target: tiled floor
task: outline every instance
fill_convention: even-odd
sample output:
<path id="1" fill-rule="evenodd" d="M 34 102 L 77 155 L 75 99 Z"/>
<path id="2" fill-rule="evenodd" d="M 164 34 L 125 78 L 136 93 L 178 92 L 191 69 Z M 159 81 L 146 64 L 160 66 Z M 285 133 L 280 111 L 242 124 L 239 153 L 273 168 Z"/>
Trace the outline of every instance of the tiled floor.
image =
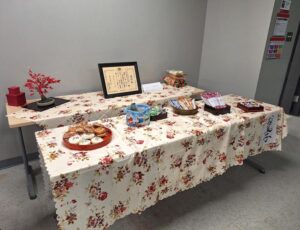
<path id="1" fill-rule="evenodd" d="M 154 229 L 165 230 L 177 229 L 182 230 L 210 230 L 214 229 L 229 230 L 272 230 L 300 230 L 300 118 L 291 117 L 289 120 L 290 134 L 284 141 L 283 152 L 268 152 L 255 157 L 255 160 L 265 166 L 267 173 L 263 175 L 247 166 L 233 168 L 223 175 L 216 178 L 209 182 L 200 185 L 193 189 L 178 194 L 160 202 L 156 205 L 148 209 L 142 215 L 131 215 L 116 222 L 110 229 L 115 230 L 150 230 Z M 51 201 L 44 190 L 41 173 L 37 172 L 38 198 L 32 201 L 28 199 L 22 165 L 0 171 L 0 230 L 45 230 L 56 229 L 56 224 L 53 217 L 54 211 Z M 33 165 L 38 170 L 38 160 Z"/>

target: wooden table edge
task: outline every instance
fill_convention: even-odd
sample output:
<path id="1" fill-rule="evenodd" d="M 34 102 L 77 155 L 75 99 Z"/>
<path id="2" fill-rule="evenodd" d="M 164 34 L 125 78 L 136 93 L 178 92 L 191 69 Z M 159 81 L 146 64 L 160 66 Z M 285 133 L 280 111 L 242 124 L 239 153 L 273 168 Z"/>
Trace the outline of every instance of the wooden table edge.
<path id="1" fill-rule="evenodd" d="M 32 121 L 24 119 L 13 117 L 15 116 L 9 116 L 12 114 L 22 109 L 22 107 L 20 106 L 11 106 L 6 103 L 6 108 L 8 123 L 9 128 L 18 128 L 33 125 L 35 125 L 36 124 Z M 27 100 L 26 104 L 34 102 L 40 100 L 38 99 L 34 99 L 32 100 Z"/>
<path id="2" fill-rule="evenodd" d="M 37 124 L 33 121 L 17 118 L 13 116 L 9 116 L 12 114 L 22 109 L 22 107 L 20 106 L 11 106 L 6 103 L 6 107 L 8 123 L 9 128 L 17 128 L 34 125 Z M 204 92 L 205 90 L 192 86 L 196 92 L 193 92 L 192 95 L 196 95 L 196 94 Z M 40 100 L 41 99 L 33 99 L 31 100 L 27 100 L 26 102 L 27 104 L 30 103 Z"/>

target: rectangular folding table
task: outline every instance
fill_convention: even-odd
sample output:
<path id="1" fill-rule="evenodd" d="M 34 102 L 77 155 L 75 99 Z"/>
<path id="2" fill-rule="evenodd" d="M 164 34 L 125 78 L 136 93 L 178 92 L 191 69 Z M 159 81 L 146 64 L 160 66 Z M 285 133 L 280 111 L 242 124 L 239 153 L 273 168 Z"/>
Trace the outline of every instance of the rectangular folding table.
<path id="1" fill-rule="evenodd" d="M 44 130 L 36 133 L 37 141 L 41 156 L 41 163 L 45 176 L 50 183 L 50 187 L 55 203 L 59 229 L 88 229 L 92 228 L 105 229 L 119 219 L 131 213 L 138 213 L 157 203 L 158 201 L 195 186 L 225 172 L 229 167 L 243 164 L 244 160 L 251 156 L 267 151 L 280 151 L 282 140 L 287 134 L 286 118 L 282 108 L 260 102 L 264 107 L 264 111 L 247 113 L 237 107 L 237 103 L 248 100 L 242 96 L 228 95 L 223 97 L 227 104 L 231 106 L 231 113 L 217 116 L 203 110 L 204 105 L 202 101 L 197 102 L 199 108 L 197 115 L 183 116 L 173 113 L 172 108 L 167 108 L 169 118 L 152 123 L 148 126 L 137 128 L 127 126 L 124 115 L 98 120 L 104 125 L 112 130 L 113 136 L 112 142 L 102 148 L 90 151 L 77 151 L 66 148 L 62 142 L 63 136 L 69 127 L 64 127 Z"/>
<path id="2" fill-rule="evenodd" d="M 59 97 L 71 101 L 69 102 L 42 112 L 38 112 L 18 107 L 10 106 L 6 104 L 8 122 L 9 128 L 17 128 L 22 152 L 21 150 L 27 181 L 27 188 L 30 199 L 36 199 L 36 193 L 34 187 L 34 174 L 32 168 L 29 163 L 23 135 L 22 128 L 27 126 L 38 125 L 41 129 L 52 128 L 67 125 L 69 125 L 82 120 L 90 121 L 97 120 L 101 118 L 117 116 L 122 114 L 122 109 L 132 103 L 146 103 L 150 105 L 165 105 L 171 99 L 181 96 L 190 96 L 198 94 L 204 91 L 191 86 L 186 86 L 182 88 L 176 88 L 168 85 L 164 85 L 163 90 L 158 92 L 148 93 L 105 99 L 102 92 L 94 92 L 63 96 Z M 33 102 L 38 100 L 28 100 L 27 103 Z"/>

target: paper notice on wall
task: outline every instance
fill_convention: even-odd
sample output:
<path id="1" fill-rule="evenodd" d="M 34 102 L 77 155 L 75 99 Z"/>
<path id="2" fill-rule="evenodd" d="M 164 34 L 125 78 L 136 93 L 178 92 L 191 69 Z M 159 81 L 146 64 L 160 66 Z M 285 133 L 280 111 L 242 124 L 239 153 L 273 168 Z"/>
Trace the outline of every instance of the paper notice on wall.
<path id="1" fill-rule="evenodd" d="M 282 0 L 281 6 L 280 9 L 283 10 L 290 10 L 291 2 L 293 0 Z"/>
<path id="2" fill-rule="evenodd" d="M 282 55 L 285 39 L 285 37 L 271 37 L 268 48 L 267 53 L 267 59 L 280 59 Z"/>
<path id="3" fill-rule="evenodd" d="M 263 127 L 262 143 L 263 142 L 265 144 L 275 143 L 276 141 L 276 133 L 277 125 L 278 115 L 277 113 L 275 114 L 271 114 L 271 115 L 267 117 L 267 120 Z"/>
<path id="4" fill-rule="evenodd" d="M 274 29 L 273 36 L 285 36 L 287 28 L 288 22 L 288 18 L 282 18 L 278 17 L 276 20 Z"/>

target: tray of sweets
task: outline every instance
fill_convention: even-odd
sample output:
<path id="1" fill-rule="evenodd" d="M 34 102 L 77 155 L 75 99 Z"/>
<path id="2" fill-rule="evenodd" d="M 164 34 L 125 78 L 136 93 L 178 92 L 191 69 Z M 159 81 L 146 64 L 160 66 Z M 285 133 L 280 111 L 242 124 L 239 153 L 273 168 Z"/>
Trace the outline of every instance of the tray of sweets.
<path id="1" fill-rule="evenodd" d="M 264 107 L 253 101 L 248 101 L 244 102 L 241 102 L 237 104 L 237 107 L 241 109 L 246 112 L 259 112 L 264 111 Z"/>
<path id="2" fill-rule="evenodd" d="M 150 110 L 150 121 L 156 121 L 160 120 L 165 119 L 168 117 L 168 113 L 167 113 L 166 109 L 162 108 L 162 106 L 153 106 Z"/>
<path id="3" fill-rule="evenodd" d="M 230 106 L 226 104 L 224 108 L 215 108 L 206 104 L 204 106 L 204 110 L 211 113 L 215 115 L 221 115 L 226 114 L 231 112 L 231 106 Z"/>
<path id="4" fill-rule="evenodd" d="M 181 115 L 194 115 L 198 113 L 198 108 L 196 104 L 195 103 L 195 99 L 194 99 L 187 97 L 180 97 L 176 100 L 170 100 L 170 105 L 172 106 L 174 113 Z"/>
<path id="5" fill-rule="evenodd" d="M 95 123 L 90 125 L 86 122 L 82 122 L 80 123 L 70 127 L 68 131 L 63 135 L 63 142 L 64 146 L 70 149 L 75 150 L 82 150 L 80 151 L 92 150 L 100 148 L 105 146 L 110 143 L 110 142 L 112 138 L 112 131 L 108 128 L 99 123 Z"/>

